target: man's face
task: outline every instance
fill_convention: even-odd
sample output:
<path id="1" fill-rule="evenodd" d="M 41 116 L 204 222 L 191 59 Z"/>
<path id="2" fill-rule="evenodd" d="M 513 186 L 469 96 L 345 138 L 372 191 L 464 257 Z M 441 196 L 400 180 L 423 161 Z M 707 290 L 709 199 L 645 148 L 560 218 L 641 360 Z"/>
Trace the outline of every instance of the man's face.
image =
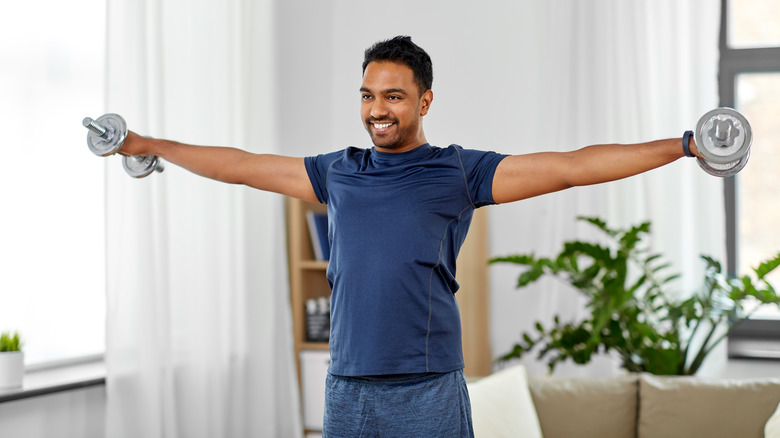
<path id="1" fill-rule="evenodd" d="M 366 68 L 361 89 L 361 115 L 364 125 L 377 149 L 386 151 L 399 152 L 410 150 L 427 142 L 422 129 L 422 118 L 426 114 L 432 100 L 432 93 L 429 89 L 421 96 L 418 87 L 415 82 L 412 70 L 404 64 L 387 61 L 370 62 Z"/>

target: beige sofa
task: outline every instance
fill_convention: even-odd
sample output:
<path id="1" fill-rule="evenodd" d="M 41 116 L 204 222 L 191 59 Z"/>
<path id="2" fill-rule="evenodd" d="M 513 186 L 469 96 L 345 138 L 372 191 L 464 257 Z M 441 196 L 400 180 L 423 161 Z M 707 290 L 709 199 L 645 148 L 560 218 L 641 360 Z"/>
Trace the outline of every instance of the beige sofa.
<path id="1" fill-rule="evenodd" d="M 771 416 L 775 425 L 780 419 L 780 379 L 707 379 L 692 377 L 663 377 L 645 374 L 632 374 L 610 378 L 527 378 L 523 366 L 515 366 L 469 384 L 476 438 L 511 436 L 516 437 L 543 438 L 668 438 L 672 437 L 743 438 L 762 438 Z"/>

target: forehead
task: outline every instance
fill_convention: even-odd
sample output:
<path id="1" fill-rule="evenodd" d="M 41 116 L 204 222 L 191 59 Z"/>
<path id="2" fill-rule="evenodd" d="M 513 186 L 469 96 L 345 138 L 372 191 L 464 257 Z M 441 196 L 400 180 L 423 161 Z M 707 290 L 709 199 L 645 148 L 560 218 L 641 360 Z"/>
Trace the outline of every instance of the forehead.
<path id="1" fill-rule="evenodd" d="M 367 64 L 363 77 L 363 88 L 375 91 L 390 89 L 403 89 L 410 93 L 417 91 L 417 87 L 414 81 L 414 74 L 410 67 L 402 63 L 390 61 L 374 61 Z"/>

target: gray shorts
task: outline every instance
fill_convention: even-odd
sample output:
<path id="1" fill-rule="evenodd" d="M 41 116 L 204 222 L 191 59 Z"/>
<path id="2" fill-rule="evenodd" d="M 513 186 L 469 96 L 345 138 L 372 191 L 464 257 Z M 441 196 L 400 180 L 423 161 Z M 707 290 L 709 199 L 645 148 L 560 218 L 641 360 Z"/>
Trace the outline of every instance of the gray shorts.
<path id="1" fill-rule="evenodd" d="M 377 377 L 349 377 L 328 375 L 326 380 L 324 424 L 323 438 L 380 437 L 473 437 L 470 403 L 463 370 L 448 373 Z"/>

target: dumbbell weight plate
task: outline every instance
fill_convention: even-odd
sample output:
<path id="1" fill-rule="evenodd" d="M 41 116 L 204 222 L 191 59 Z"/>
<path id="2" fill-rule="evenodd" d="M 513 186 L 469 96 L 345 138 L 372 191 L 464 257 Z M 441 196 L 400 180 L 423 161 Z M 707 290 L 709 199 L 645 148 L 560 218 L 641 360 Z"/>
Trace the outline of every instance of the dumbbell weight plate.
<path id="1" fill-rule="evenodd" d="M 741 157 L 735 162 L 723 164 L 710 162 L 701 158 L 697 158 L 697 162 L 702 169 L 713 176 L 722 177 L 729 177 L 734 175 L 741 171 L 746 165 L 750 156 L 749 149 L 746 154 Z"/>
<path id="2" fill-rule="evenodd" d="M 158 157 L 154 155 L 144 156 L 123 156 L 123 166 L 125 170 L 131 177 L 138 178 L 146 177 L 147 176 L 155 171 L 162 171 L 163 167 Z"/>
<path id="3" fill-rule="evenodd" d="M 752 140 L 752 131 L 750 125 L 745 117 L 734 109 L 728 108 L 717 108 L 706 113 L 699 119 L 694 134 L 694 138 L 698 151 L 709 164 L 719 164 L 730 165 L 736 163 L 748 153 Z"/>
<path id="4" fill-rule="evenodd" d="M 95 154 L 103 157 L 112 155 L 116 153 L 120 150 L 127 135 L 127 126 L 125 120 L 117 114 L 109 113 L 101 116 L 95 121 L 107 129 L 106 135 L 102 136 L 90 130 L 87 137 L 88 148 Z"/>

